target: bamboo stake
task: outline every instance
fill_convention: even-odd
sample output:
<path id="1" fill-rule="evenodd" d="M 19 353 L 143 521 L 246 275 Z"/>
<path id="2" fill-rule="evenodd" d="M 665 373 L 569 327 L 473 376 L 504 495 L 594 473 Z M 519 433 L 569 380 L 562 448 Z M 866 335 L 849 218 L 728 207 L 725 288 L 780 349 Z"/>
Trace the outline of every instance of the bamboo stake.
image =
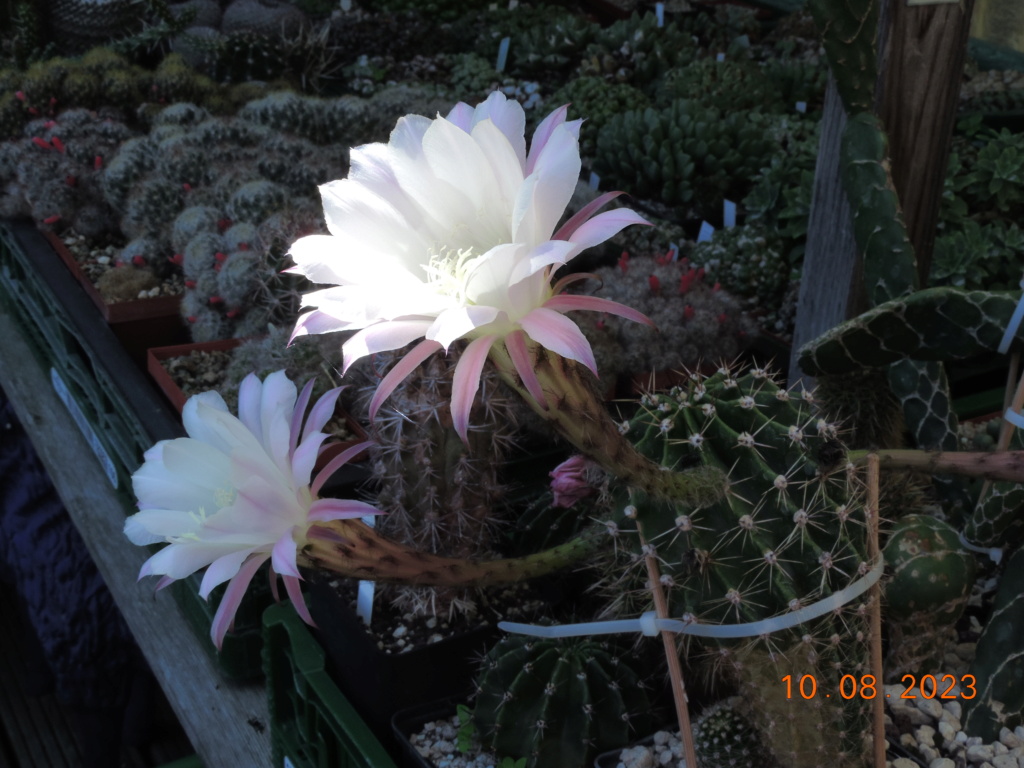
<path id="1" fill-rule="evenodd" d="M 662 630 L 661 635 L 666 657 L 682 744 L 687 767 L 698 768 L 688 707 L 688 700 L 673 632 Z M 640 522 L 636 520 L 638 536 L 645 555 L 645 560 L 656 612 L 658 618 L 668 618 L 668 605 L 660 579 L 661 574 L 653 550 L 649 547 L 643 534 Z"/>
<path id="2" fill-rule="evenodd" d="M 887 747 L 884 726 L 883 673 L 881 624 L 881 592 L 880 583 L 876 582 L 870 589 L 871 601 L 871 668 L 876 681 L 876 694 L 873 700 L 873 739 L 875 768 L 885 768 Z M 880 467 L 878 454 L 871 453 L 867 459 L 867 501 L 866 512 L 868 524 L 868 553 L 871 563 L 877 563 L 880 557 L 879 540 L 879 485 Z"/>

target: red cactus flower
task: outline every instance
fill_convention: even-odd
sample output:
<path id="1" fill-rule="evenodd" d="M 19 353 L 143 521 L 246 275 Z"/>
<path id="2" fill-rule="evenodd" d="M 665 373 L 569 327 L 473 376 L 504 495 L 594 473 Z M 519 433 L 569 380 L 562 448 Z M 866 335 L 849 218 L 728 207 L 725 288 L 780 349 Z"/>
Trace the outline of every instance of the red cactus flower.
<path id="1" fill-rule="evenodd" d="M 225 312 L 225 316 L 230 319 L 233 319 L 238 316 L 240 310 L 236 309 L 231 309 Z"/>
<path id="2" fill-rule="evenodd" d="M 724 312 L 718 316 L 718 323 L 723 324 L 728 321 L 728 315 Z"/>
<path id="3" fill-rule="evenodd" d="M 215 260 L 218 262 L 224 262 L 228 256 L 222 252 L 217 251 L 214 255 Z"/>
<path id="4" fill-rule="evenodd" d="M 219 296 L 215 295 L 211 295 L 208 300 L 209 305 L 218 305 L 223 303 L 223 298 Z"/>
<path id="5" fill-rule="evenodd" d="M 137 254 L 137 255 L 133 256 L 131 260 L 132 264 L 137 267 L 141 267 L 145 265 L 145 260 L 142 256 Z"/>
<path id="6" fill-rule="evenodd" d="M 182 184 L 182 187 L 185 192 L 191 191 L 192 188 L 191 185 L 187 182 L 186 182 Z"/>
<path id="7" fill-rule="evenodd" d="M 659 295 L 661 287 L 660 281 L 658 277 L 652 274 L 648 278 L 649 289 L 653 295 Z"/>
<path id="8" fill-rule="evenodd" d="M 176 253 L 168 258 L 168 261 L 180 267 L 183 263 L 183 254 L 179 253 Z"/>
<path id="9" fill-rule="evenodd" d="M 51 225 L 59 222 L 62 218 L 62 216 L 58 214 L 54 214 L 43 219 L 43 223 L 47 225 Z"/>
<path id="10" fill-rule="evenodd" d="M 186 318 L 189 323 L 196 323 L 198 318 L 195 315 L 191 315 Z"/>
<path id="11" fill-rule="evenodd" d="M 15 97 L 20 101 L 25 102 L 26 98 L 24 92 L 19 90 L 15 92 Z"/>
<path id="12" fill-rule="evenodd" d="M 60 138 L 55 136 L 50 140 L 54 148 L 61 153 L 64 154 L 66 153 L 66 148 Z"/>
<path id="13" fill-rule="evenodd" d="M 33 137 L 31 142 L 41 149 L 49 150 L 54 149 L 54 146 L 44 139 L 37 137 Z"/>
<path id="14" fill-rule="evenodd" d="M 102 156 L 98 155 L 94 159 L 94 170 L 98 171 L 102 169 L 103 165 L 103 160 Z"/>
<path id="15" fill-rule="evenodd" d="M 628 270 L 628 265 L 630 257 L 627 251 L 623 251 L 619 258 L 618 262 L 618 266 L 623 274 L 627 274 Z"/>
<path id="16" fill-rule="evenodd" d="M 223 232 L 232 226 L 232 222 L 229 218 L 222 218 L 218 220 L 217 225 L 219 231 Z"/>
<path id="17" fill-rule="evenodd" d="M 194 280 L 189 279 L 184 281 L 184 284 L 186 288 L 193 289 L 196 287 L 196 281 Z"/>
<path id="18" fill-rule="evenodd" d="M 693 318 L 695 314 L 695 310 L 692 305 L 687 304 L 684 309 L 683 314 L 684 320 L 689 320 Z"/>
<path id="19" fill-rule="evenodd" d="M 242 242 L 237 245 L 238 251 L 247 251 L 251 248 L 250 244 L 246 242 Z"/>
<path id="20" fill-rule="evenodd" d="M 68 174 L 65 179 L 65 184 L 69 186 L 69 187 L 73 187 L 77 186 L 77 178 L 73 175 Z"/>

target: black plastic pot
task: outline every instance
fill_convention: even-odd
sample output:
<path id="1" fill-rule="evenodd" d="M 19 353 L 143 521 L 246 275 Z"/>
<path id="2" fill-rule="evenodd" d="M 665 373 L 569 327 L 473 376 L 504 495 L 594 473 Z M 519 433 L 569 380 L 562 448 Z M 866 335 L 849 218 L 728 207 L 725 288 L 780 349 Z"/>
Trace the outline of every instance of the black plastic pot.
<path id="1" fill-rule="evenodd" d="M 467 701 L 470 694 L 466 694 L 429 702 L 397 712 L 392 719 L 392 733 L 398 748 L 397 758 L 400 764 L 406 768 L 436 768 L 434 763 L 421 755 L 410 741 L 411 734 L 420 731 L 426 723 L 437 720 L 450 718 L 457 710 L 458 705 Z"/>
<path id="2" fill-rule="evenodd" d="M 391 727 L 393 717 L 399 711 L 460 694 L 470 688 L 476 669 L 476 660 L 484 655 L 497 636 L 498 630 L 492 626 L 483 627 L 399 654 L 388 654 L 378 648 L 375 639 L 366 632 L 362 621 L 326 581 L 313 581 L 308 588 L 310 612 L 318 627 L 316 634 L 327 655 L 329 671 L 343 694 L 349 699 L 378 738 L 394 752 L 398 750 Z"/>

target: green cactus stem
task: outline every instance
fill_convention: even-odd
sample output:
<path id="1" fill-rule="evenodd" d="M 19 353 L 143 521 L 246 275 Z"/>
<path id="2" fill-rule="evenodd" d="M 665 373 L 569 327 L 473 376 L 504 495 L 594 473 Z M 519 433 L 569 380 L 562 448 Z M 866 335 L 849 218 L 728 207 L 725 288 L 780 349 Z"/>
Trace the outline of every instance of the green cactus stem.
<path id="1" fill-rule="evenodd" d="M 548 574 L 588 559 L 601 549 L 606 540 L 592 532 L 586 532 L 566 543 L 535 554 L 522 557 L 484 561 L 446 557 L 432 554 L 389 540 L 359 520 L 337 520 L 312 526 L 309 531 L 307 543 L 299 555 L 300 564 L 329 571 L 352 578 L 411 585 L 450 587 L 481 587 L 517 582 Z"/>
<path id="2" fill-rule="evenodd" d="M 876 0 L 812 0 L 807 6 L 822 34 L 823 44 L 837 87 L 848 113 L 871 109 L 877 75 L 877 49 L 876 40 L 880 3 Z"/>
<path id="3" fill-rule="evenodd" d="M 905 358 L 942 362 L 966 359 L 982 353 L 996 351 L 1018 301 L 1019 293 L 978 291 L 966 291 L 952 287 L 937 287 L 922 290 L 895 300 L 888 301 L 830 330 L 801 349 L 799 363 L 802 370 L 809 375 L 844 374 L 866 367 L 880 367 Z"/>
<path id="4" fill-rule="evenodd" d="M 491 347 L 490 356 L 503 380 L 519 393 L 535 412 L 547 421 L 567 440 L 623 483 L 642 489 L 653 496 L 673 500 L 687 507 L 705 507 L 720 499 L 726 492 L 725 473 L 718 467 L 698 467 L 681 471 L 671 471 L 639 453 L 623 434 L 621 426 L 612 419 L 598 393 L 593 378 L 588 376 L 582 366 L 535 345 L 528 353 L 532 356 L 534 369 L 550 406 L 538 402 L 527 389 L 504 346 L 497 344 Z"/>

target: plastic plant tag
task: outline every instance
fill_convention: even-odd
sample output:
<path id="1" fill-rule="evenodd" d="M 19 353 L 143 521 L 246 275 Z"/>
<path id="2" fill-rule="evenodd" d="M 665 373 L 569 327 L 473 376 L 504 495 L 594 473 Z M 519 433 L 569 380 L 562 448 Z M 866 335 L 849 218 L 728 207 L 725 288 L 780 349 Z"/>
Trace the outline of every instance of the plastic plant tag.
<path id="1" fill-rule="evenodd" d="M 360 580 L 358 583 L 356 605 L 356 610 L 357 616 L 361 618 L 368 627 L 371 623 L 372 619 L 373 603 L 375 591 L 375 582 L 368 580 Z M 371 528 L 375 526 L 375 518 L 372 516 L 367 516 L 360 519 Z"/>
<path id="2" fill-rule="evenodd" d="M 600 185 L 600 177 L 597 173 L 591 172 L 589 179 L 589 188 L 596 191 Z"/>
<path id="3" fill-rule="evenodd" d="M 55 368 L 50 368 L 51 382 L 54 390 L 64 404 L 98 460 L 108 480 L 114 488 L 118 489 L 118 480 L 116 468 L 108 453 L 100 441 L 95 431 L 72 396 L 65 383 Z"/>
<path id="4" fill-rule="evenodd" d="M 702 242 L 710 241 L 716 229 L 711 224 L 706 221 L 702 221 L 697 239 L 697 243 Z"/>
<path id="5" fill-rule="evenodd" d="M 504 71 L 507 61 L 510 44 L 510 37 L 505 37 L 500 41 L 496 64 L 496 70 L 500 72 Z"/>
<path id="6" fill-rule="evenodd" d="M 657 22 L 658 27 L 664 27 L 664 2 L 657 2 L 655 5 L 655 11 Z"/>
<path id="7" fill-rule="evenodd" d="M 807 113 L 807 103 L 803 101 L 798 101 L 795 105 L 796 111 L 800 113 Z"/>
<path id="8" fill-rule="evenodd" d="M 508 6 L 508 10 L 513 11 L 511 10 L 515 10 L 518 6 L 518 0 L 509 0 Z"/>
<path id="9" fill-rule="evenodd" d="M 727 55 L 723 52 L 716 54 L 716 61 L 719 62 L 724 62 Z"/>
<path id="10" fill-rule="evenodd" d="M 679 248 L 677 244 L 673 242 L 670 242 L 669 247 L 669 252 L 671 256 L 670 260 L 674 262 L 678 261 L 679 255 Z"/>
<path id="11" fill-rule="evenodd" d="M 349 12 L 352 8 L 352 0 L 341 0 L 339 5 L 342 12 Z"/>
<path id="12" fill-rule="evenodd" d="M 736 226 L 737 207 L 735 202 L 726 199 L 723 202 L 723 224 L 725 228 L 731 228 Z"/>
<path id="13" fill-rule="evenodd" d="M 1024 316 L 1024 294 L 1022 294 L 1000 342 L 998 349 L 999 354 L 1005 354 L 1008 350 L 1011 342 L 1016 334 Z M 1024 290 L 1024 280 L 1021 280 L 1020 287 Z"/>

